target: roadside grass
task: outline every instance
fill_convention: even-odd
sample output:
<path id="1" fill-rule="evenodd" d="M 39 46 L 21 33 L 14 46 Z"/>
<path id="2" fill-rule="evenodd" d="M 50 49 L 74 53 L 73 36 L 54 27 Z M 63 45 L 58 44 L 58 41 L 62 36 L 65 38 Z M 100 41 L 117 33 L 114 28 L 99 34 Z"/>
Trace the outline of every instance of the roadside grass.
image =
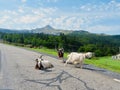
<path id="1" fill-rule="evenodd" d="M 53 49 L 49 49 L 45 47 L 41 47 L 43 48 L 27 48 L 27 49 L 39 52 L 49 54 L 54 56 L 58 56 L 57 51 L 58 50 Z M 64 58 L 67 58 L 68 53 L 66 51 L 64 54 Z"/>
<path id="2" fill-rule="evenodd" d="M 83 62 L 86 64 L 89 64 L 97 67 L 109 70 L 115 72 L 120 73 L 120 60 L 112 60 L 111 56 L 108 56 L 104 57 L 95 57 L 91 59 L 87 59 Z M 58 52 L 54 49 L 49 49 L 44 47 L 42 48 L 29 48 L 29 49 L 39 52 L 49 54 L 54 56 L 58 56 L 57 53 Z M 70 54 L 65 52 L 64 54 L 64 58 L 67 59 L 67 55 Z"/>
<path id="3" fill-rule="evenodd" d="M 30 48 L 31 50 L 43 53 L 50 54 L 56 56 L 57 55 L 57 51 L 53 49 L 48 49 L 44 47 L 42 48 Z"/>
<path id="4" fill-rule="evenodd" d="M 90 64 L 95 66 L 98 67 L 102 68 L 115 72 L 120 73 L 120 60 L 112 60 L 111 56 L 105 56 L 107 57 L 102 57 L 94 58 L 90 60 L 86 59 L 85 62 L 86 64 Z"/>

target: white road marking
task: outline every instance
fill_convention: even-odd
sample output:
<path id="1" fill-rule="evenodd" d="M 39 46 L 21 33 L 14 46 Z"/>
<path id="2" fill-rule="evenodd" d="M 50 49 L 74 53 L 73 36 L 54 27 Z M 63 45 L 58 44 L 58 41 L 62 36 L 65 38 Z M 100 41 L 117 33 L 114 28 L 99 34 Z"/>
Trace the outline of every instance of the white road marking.
<path id="1" fill-rule="evenodd" d="M 120 82 L 120 80 L 118 79 L 112 79 L 118 82 Z"/>

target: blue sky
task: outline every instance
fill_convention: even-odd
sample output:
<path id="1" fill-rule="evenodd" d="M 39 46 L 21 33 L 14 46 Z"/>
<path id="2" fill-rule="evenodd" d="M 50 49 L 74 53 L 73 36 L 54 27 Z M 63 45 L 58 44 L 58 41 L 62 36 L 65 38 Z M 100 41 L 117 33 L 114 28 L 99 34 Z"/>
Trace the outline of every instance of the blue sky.
<path id="1" fill-rule="evenodd" d="M 94 33 L 102 33 L 115 35 L 113 34 L 119 34 L 120 36 L 120 0 L 0 0 L 0 28 L 16 29 L 20 30 L 21 29 L 30 29 L 39 28 L 43 27 L 47 25 L 51 25 L 54 28 L 60 29 L 75 30 L 85 30 Z"/>

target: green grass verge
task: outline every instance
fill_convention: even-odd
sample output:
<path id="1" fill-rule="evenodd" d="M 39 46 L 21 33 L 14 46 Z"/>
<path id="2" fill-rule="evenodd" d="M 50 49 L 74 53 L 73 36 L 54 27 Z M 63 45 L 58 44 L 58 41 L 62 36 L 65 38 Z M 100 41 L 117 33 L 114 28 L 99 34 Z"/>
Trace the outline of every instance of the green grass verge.
<path id="1" fill-rule="evenodd" d="M 120 73 L 120 60 L 112 60 L 110 56 L 106 57 L 104 57 L 94 58 L 90 60 L 86 59 L 88 60 L 85 60 L 85 63 L 88 64 L 94 65 L 94 66 L 102 68 L 115 72 Z"/>
<path id="2" fill-rule="evenodd" d="M 28 49 L 39 52 L 49 54 L 54 56 L 58 56 L 57 51 L 58 50 L 53 49 L 49 49 L 44 47 L 42 48 L 26 48 Z M 67 58 L 68 53 L 65 52 L 64 55 L 65 58 Z"/>

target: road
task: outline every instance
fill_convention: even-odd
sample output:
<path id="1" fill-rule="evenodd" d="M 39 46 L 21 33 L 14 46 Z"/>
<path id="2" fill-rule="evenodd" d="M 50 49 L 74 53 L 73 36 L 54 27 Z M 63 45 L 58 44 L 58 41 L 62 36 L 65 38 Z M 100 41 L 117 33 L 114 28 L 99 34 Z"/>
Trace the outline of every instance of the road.
<path id="1" fill-rule="evenodd" d="M 118 79 L 115 79 L 115 78 L 105 74 L 103 74 L 94 70 L 87 69 L 83 68 L 83 69 L 76 68 L 72 65 L 70 65 L 64 66 L 60 59 L 45 55 L 43 58 L 50 61 L 54 66 L 55 67 L 47 70 L 37 70 L 33 67 L 35 67 L 35 59 L 39 57 L 40 55 L 40 53 L 35 52 L 21 48 L 16 47 L 8 45 L 2 44 L 0 44 L 0 90 L 120 90 L 120 83 Z"/>

